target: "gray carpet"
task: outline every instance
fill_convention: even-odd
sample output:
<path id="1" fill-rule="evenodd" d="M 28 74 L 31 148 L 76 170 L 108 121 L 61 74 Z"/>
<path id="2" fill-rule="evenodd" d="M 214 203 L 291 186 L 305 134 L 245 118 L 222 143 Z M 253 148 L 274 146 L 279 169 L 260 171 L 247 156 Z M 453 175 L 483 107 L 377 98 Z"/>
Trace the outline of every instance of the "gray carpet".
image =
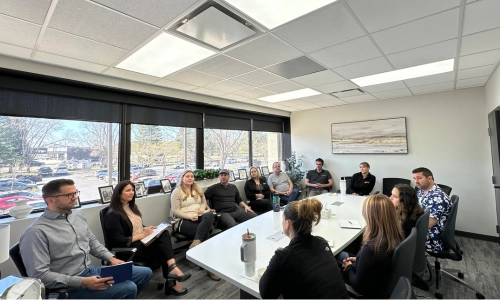
<path id="1" fill-rule="evenodd" d="M 463 260 L 458 262 L 445 260 L 440 260 L 442 268 L 449 268 L 460 269 L 465 275 L 465 281 L 479 289 L 484 294 L 486 298 L 500 298 L 500 246 L 498 243 L 476 240 L 467 238 L 457 237 L 457 240 L 461 246 L 464 252 L 464 256 Z M 166 298 L 175 299 L 213 299 L 217 298 L 230 299 L 239 299 L 239 289 L 224 280 L 217 282 L 211 280 L 207 275 L 207 271 L 200 270 L 198 266 L 190 262 L 185 259 L 185 251 L 176 256 L 177 263 L 184 273 L 190 272 L 193 276 L 181 285 L 188 288 L 189 292 L 185 296 L 179 297 L 170 295 L 165 297 L 163 289 L 160 291 L 156 290 L 156 283 L 163 281 L 161 270 L 155 270 L 153 280 L 138 297 L 142 299 L 162 299 Z M 444 277 L 441 283 L 440 291 L 446 299 L 475 299 L 475 293 L 448 278 Z M 434 298 L 434 286 L 431 286 L 431 292 L 427 292 L 417 289 L 415 290 L 417 297 Z M 434 265 L 434 258 L 429 258 L 431 265 Z"/>

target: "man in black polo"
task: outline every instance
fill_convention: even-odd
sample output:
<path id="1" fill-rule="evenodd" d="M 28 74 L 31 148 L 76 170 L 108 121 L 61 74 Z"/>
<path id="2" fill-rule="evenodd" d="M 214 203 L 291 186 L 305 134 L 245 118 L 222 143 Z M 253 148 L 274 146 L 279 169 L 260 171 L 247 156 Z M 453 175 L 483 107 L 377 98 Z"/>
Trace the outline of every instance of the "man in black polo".
<path id="1" fill-rule="evenodd" d="M 222 169 L 219 173 L 219 177 L 220 183 L 210 186 L 205 192 L 205 198 L 211 201 L 211 205 L 216 211 L 221 213 L 220 222 L 228 228 L 232 227 L 238 224 L 257 216 L 245 202 L 242 199 L 236 186 L 229 183 L 229 171 L 226 169 Z"/>
<path id="2" fill-rule="evenodd" d="M 319 195 L 325 193 L 327 193 L 329 188 L 333 186 L 333 180 L 331 175 L 328 171 L 323 169 L 323 165 L 324 163 L 323 159 L 319 158 L 315 160 L 316 164 L 316 169 L 308 171 L 305 182 L 306 186 L 308 186 L 310 190 L 308 194 L 308 197 Z"/>

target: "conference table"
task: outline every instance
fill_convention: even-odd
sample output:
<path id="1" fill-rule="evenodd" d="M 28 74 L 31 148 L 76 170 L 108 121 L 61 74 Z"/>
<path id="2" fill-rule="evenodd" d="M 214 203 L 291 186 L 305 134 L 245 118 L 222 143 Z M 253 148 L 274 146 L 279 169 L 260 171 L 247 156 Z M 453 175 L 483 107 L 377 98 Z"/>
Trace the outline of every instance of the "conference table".
<path id="1" fill-rule="evenodd" d="M 283 209 L 278 212 L 270 211 L 222 232 L 188 251 L 186 255 L 187 259 L 220 277 L 230 283 L 240 288 L 240 297 L 248 299 L 248 294 L 260 299 L 258 276 L 244 277 L 244 265 L 240 257 L 240 247 L 242 243 L 242 235 L 248 230 L 256 235 L 257 251 L 256 270 L 266 268 L 275 252 L 279 247 L 284 248 L 290 243 L 290 239 L 282 234 L 282 221 Z M 365 197 L 360 196 L 329 194 L 325 194 L 314 197 L 322 202 L 324 207 L 331 210 L 332 216 L 328 219 L 322 218 L 317 226 L 313 226 L 312 235 L 320 236 L 327 240 L 334 255 L 339 253 L 362 233 L 366 224 L 362 215 L 362 204 Z M 341 220 L 359 221 L 360 229 L 341 228 L 339 224 Z"/>

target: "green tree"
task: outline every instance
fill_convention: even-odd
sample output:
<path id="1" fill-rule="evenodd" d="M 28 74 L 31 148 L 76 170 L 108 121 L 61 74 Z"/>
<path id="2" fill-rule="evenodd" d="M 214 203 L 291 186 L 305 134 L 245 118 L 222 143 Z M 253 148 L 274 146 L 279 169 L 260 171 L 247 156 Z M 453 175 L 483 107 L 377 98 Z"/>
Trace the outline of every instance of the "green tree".
<path id="1" fill-rule="evenodd" d="M 0 166 L 6 166 L 11 168 L 16 165 L 22 162 L 21 147 L 22 142 L 20 136 L 16 130 L 12 125 L 8 117 L 0 116 Z"/>

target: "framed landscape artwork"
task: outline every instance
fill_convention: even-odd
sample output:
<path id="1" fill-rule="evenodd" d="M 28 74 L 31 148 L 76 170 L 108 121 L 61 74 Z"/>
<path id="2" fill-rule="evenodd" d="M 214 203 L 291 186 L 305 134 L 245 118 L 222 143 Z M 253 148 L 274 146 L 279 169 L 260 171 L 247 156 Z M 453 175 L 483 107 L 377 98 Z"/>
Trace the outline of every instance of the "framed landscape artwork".
<path id="1" fill-rule="evenodd" d="M 362 154 L 379 153 L 389 153 L 393 154 L 398 153 L 408 153 L 406 130 L 406 118 L 399 118 L 342 123 L 331 123 L 332 153 L 336 154 L 347 153 L 358 153 Z"/>

